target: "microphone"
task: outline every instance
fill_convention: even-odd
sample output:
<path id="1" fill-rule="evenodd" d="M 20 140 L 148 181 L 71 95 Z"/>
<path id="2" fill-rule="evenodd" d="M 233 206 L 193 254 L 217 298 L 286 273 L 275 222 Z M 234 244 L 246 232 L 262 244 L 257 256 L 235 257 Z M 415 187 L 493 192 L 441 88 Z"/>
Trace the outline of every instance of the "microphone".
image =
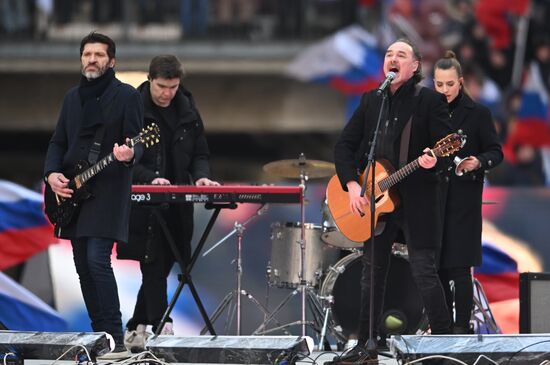
<path id="1" fill-rule="evenodd" d="M 396 73 L 391 71 L 389 72 L 388 72 L 385 79 L 380 85 L 377 90 L 377 95 L 381 95 L 383 91 L 385 91 L 389 86 L 394 78 L 395 78 L 396 74 Z"/>

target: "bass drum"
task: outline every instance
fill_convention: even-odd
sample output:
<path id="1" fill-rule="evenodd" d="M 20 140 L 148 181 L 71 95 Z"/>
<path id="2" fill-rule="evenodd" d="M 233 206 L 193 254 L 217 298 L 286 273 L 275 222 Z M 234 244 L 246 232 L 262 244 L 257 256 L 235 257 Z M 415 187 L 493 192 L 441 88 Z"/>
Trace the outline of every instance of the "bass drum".
<path id="1" fill-rule="evenodd" d="M 379 331 L 380 335 L 399 334 L 414 334 L 427 328 L 427 320 L 424 313 L 422 301 L 412 277 L 408 261 L 404 258 L 392 254 L 390 262 L 390 267 L 387 280 L 385 297 L 382 323 L 386 323 L 388 327 L 380 326 Z M 330 268 L 322 284 L 320 291 L 320 297 L 333 296 L 331 307 L 335 331 L 346 339 L 357 338 L 359 324 L 361 289 L 360 283 L 362 272 L 362 253 L 356 252 L 343 258 Z"/>

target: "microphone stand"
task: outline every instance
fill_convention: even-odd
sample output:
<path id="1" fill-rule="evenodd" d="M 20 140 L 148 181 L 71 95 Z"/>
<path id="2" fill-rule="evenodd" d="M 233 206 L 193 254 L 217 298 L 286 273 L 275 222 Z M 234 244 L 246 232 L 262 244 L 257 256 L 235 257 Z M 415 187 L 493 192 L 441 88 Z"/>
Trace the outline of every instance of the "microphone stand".
<path id="1" fill-rule="evenodd" d="M 375 152 L 378 133 L 381 122 L 385 109 L 388 91 L 386 90 L 381 93 L 382 100 L 375 130 L 370 146 L 370 148 L 367 159 L 367 165 L 365 169 L 365 178 L 362 184 L 360 195 L 364 196 L 366 191 L 369 170 L 372 170 L 371 175 L 371 181 L 370 202 L 369 206 L 370 210 L 370 223 L 371 235 L 369 241 L 371 252 L 370 272 L 369 305 L 369 337 L 366 344 L 366 349 L 369 354 L 377 355 L 377 342 L 374 336 L 374 271 L 375 249 L 375 205 L 376 201 L 375 180 L 375 169 L 376 165 L 375 160 Z"/>

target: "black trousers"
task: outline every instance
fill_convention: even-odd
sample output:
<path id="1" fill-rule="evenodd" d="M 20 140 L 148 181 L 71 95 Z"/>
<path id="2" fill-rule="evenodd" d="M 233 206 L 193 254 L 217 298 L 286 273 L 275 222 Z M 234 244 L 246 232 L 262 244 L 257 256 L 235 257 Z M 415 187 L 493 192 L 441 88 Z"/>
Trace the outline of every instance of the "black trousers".
<path id="1" fill-rule="evenodd" d="M 165 249 L 159 251 L 154 261 L 146 263 L 140 261 L 140 267 L 142 275 L 142 282 L 137 297 L 136 303 L 132 317 L 127 324 L 128 331 L 135 330 L 138 324 L 152 325 L 154 332 L 167 308 L 167 279 L 175 261 L 171 252 Z M 168 318 L 168 322 L 173 321 Z"/>
<path id="2" fill-rule="evenodd" d="M 441 334 L 450 333 L 451 327 L 450 314 L 448 310 L 442 285 L 439 278 L 436 266 L 436 249 L 418 249 L 408 246 L 408 252 L 410 266 L 413 278 L 419 290 L 427 314 L 432 334 Z M 390 261 L 392 245 L 399 231 L 402 227 L 401 220 L 396 216 L 390 216 L 386 223 L 383 233 L 375 237 L 374 258 L 374 275 L 373 279 L 374 293 L 373 301 L 374 317 L 373 329 L 374 339 L 378 334 L 378 330 L 384 305 L 383 303 Z M 373 256 L 371 242 L 367 240 L 364 244 L 363 258 L 362 256 L 363 268 L 361 282 L 361 305 L 359 329 L 359 342 L 364 343 L 368 340 L 370 319 L 369 313 L 370 305 L 370 268 Z"/>
<path id="3" fill-rule="evenodd" d="M 454 328 L 459 331 L 468 331 L 473 307 L 473 280 L 470 267 L 457 267 L 453 268 L 440 268 L 439 273 L 440 279 L 444 289 L 448 308 L 451 314 L 453 311 L 453 303 L 454 305 L 455 317 L 453 325 Z M 451 280 L 454 284 L 454 294 L 451 288 Z"/>
<path id="4" fill-rule="evenodd" d="M 176 261 L 174 254 L 165 235 L 159 230 L 156 250 L 154 258 L 151 262 L 146 262 L 140 261 L 140 268 L 142 275 L 142 283 L 138 293 L 133 315 L 126 325 L 128 331 L 135 330 L 138 324 L 152 325 L 153 332 L 156 332 L 157 326 L 160 322 L 164 313 L 168 307 L 167 288 L 167 279 L 173 266 Z M 182 228 L 182 224 L 178 220 L 179 215 L 170 210 L 163 215 L 168 227 L 174 238 L 179 237 L 175 233 Z M 190 243 L 175 241 L 176 245 L 184 265 L 188 265 L 191 255 L 191 247 Z M 166 320 L 172 322 L 171 317 Z"/>

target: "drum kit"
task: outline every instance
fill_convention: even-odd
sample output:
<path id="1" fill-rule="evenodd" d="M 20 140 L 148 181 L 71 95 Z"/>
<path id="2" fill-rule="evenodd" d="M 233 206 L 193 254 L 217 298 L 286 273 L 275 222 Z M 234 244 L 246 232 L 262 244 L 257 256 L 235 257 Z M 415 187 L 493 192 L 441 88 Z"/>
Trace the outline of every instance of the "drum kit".
<path id="1" fill-rule="evenodd" d="M 234 233 L 238 234 L 237 281 L 237 289 L 228 294 L 214 313 L 212 320 L 215 321 L 232 300 L 236 300 L 237 324 L 237 335 L 240 335 L 240 294 L 254 303 L 264 314 L 264 320 L 251 335 L 261 335 L 281 331 L 287 333 L 290 326 L 301 325 L 302 335 L 306 335 L 306 326 L 311 326 L 320 336 L 319 347 L 324 345 L 325 336 L 329 333 L 341 344 L 356 336 L 360 307 L 360 296 L 361 260 L 363 243 L 349 240 L 337 229 L 325 201 L 321 205 L 322 220 L 320 225 L 306 223 L 304 205 L 301 203 L 301 222 L 276 222 L 271 225 L 271 258 L 267 270 L 267 279 L 270 287 L 292 289 L 291 293 L 271 312 L 241 287 L 242 268 L 240 243 L 242 238 L 243 226 L 261 213 L 257 214 L 241 224 L 236 223 L 234 230 L 209 250 L 206 254 Z M 399 316 L 404 318 L 404 332 L 413 333 L 419 328 L 423 315 L 422 305 L 411 276 L 404 247 L 395 248 L 388 281 L 394 279 L 401 284 L 390 286 L 386 296 L 386 308 L 398 308 Z M 299 179 L 304 201 L 307 180 L 314 178 L 326 178 L 335 174 L 335 168 L 333 163 L 318 160 L 307 160 L 302 153 L 298 159 L 274 161 L 263 166 L 264 171 L 281 178 Z M 276 319 L 277 315 L 297 294 L 301 294 L 301 320 L 286 324 L 280 324 Z M 306 306 L 312 315 L 312 321 L 306 321 Z M 270 323 L 274 323 L 275 327 L 269 327 Z M 347 255 L 341 254 L 347 251 Z"/>
<path id="2" fill-rule="evenodd" d="M 301 204 L 301 222 L 276 222 L 271 225 L 271 258 L 266 270 L 269 287 L 294 290 L 271 312 L 242 287 L 241 243 L 245 226 L 256 217 L 263 214 L 267 207 L 262 205 L 255 214 L 243 223 L 235 222 L 235 229 L 207 251 L 205 256 L 233 234 L 237 233 L 237 288 L 225 297 L 212 316 L 212 321 L 216 320 L 231 301 L 236 300 L 237 324 L 237 335 L 241 335 L 241 295 L 253 302 L 264 313 L 264 320 L 251 335 L 263 335 L 278 331 L 288 334 L 287 328 L 296 325 L 302 325 L 302 335 L 306 336 L 306 326 L 311 326 L 319 336 L 319 348 L 325 345 L 325 337 L 329 332 L 340 345 L 357 338 L 361 296 L 362 255 L 363 243 L 349 240 L 338 229 L 324 200 L 321 205 L 322 220 L 320 225 L 306 223 L 304 203 Z M 379 328 L 381 335 L 400 334 L 420 334 L 427 330 L 428 322 L 419 292 L 413 280 L 409 265 L 407 245 L 395 242 L 392 247 L 387 284 L 381 323 L 389 324 Z M 282 178 L 299 179 L 302 190 L 302 203 L 305 202 L 306 182 L 311 178 L 324 178 L 332 176 L 336 171 L 333 163 L 317 160 L 307 160 L 302 153 L 298 159 L 274 161 L 263 166 L 265 172 Z M 283 325 L 277 321 L 276 316 L 296 294 L 301 294 L 301 320 Z M 306 300 L 312 316 L 314 321 L 306 321 Z M 267 327 L 272 321 L 276 327 Z M 382 228 L 380 223 L 375 232 Z"/>

